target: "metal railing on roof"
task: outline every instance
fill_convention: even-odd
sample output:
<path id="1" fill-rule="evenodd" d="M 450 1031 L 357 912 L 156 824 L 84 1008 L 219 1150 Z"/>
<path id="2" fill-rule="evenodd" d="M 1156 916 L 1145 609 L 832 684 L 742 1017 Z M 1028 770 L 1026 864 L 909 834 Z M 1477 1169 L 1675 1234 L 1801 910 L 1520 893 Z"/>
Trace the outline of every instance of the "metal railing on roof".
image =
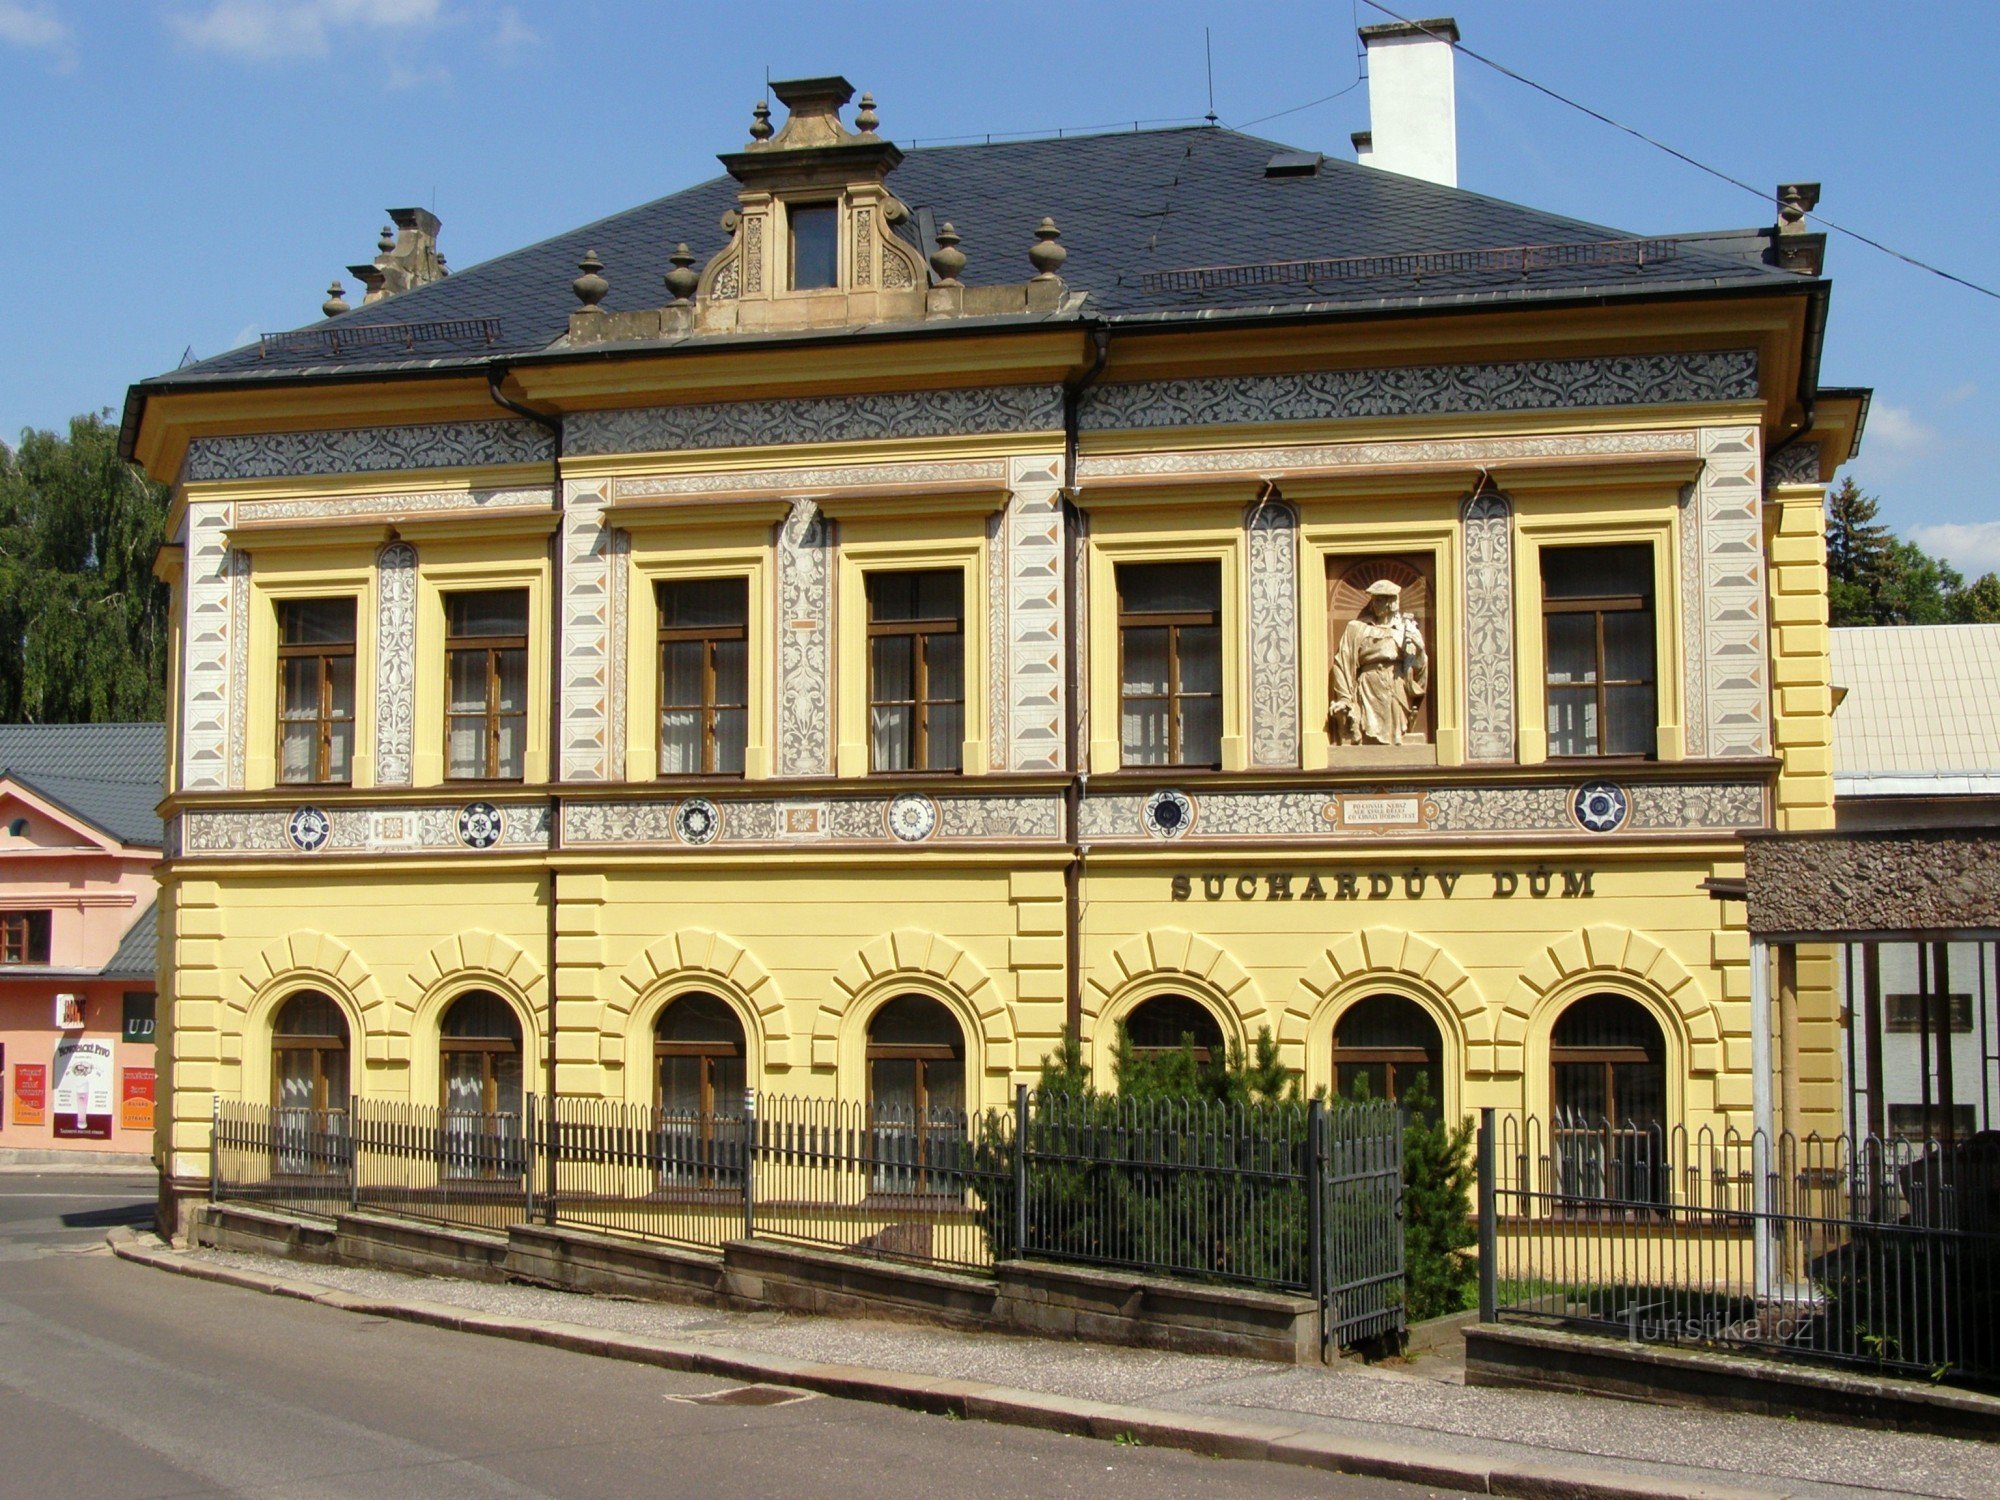
<path id="1" fill-rule="evenodd" d="M 324 354 L 338 356 L 346 353 L 387 348 L 416 352 L 419 347 L 439 344 L 495 346 L 500 338 L 501 324 L 498 318 L 482 317 L 398 323 L 385 323 L 327 327 L 264 335 L 259 340 L 260 359 L 279 354 Z"/>
<path id="2" fill-rule="evenodd" d="M 1672 239 L 1621 239 L 1611 240 L 1307 259 L 1186 268 L 1144 273 L 1139 283 L 1147 291 L 1206 291 L 1265 285 L 1314 284 L 1403 277 L 1412 279 L 1470 273 L 1528 274 L 1538 270 L 1629 267 L 1637 269 L 1679 258 L 1679 242 Z"/>

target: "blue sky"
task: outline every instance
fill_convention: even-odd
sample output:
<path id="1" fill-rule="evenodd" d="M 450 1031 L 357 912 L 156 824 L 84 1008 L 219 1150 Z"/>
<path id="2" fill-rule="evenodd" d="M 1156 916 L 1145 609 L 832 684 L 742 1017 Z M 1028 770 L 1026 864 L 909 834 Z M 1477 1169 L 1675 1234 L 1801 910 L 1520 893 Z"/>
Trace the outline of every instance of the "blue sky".
<path id="1" fill-rule="evenodd" d="M 120 402 L 129 381 L 314 318 L 329 277 L 370 255 L 385 206 L 435 204 L 445 253 L 458 268 L 715 174 L 715 152 L 738 148 L 763 77 L 841 72 L 879 98 L 885 133 L 901 140 L 1198 117 L 1206 108 L 1201 31 L 1214 29 L 1215 109 L 1234 126 L 1336 94 L 1357 80 L 1353 22 L 1384 19 L 1365 3 L 935 4 L 705 6 L 665 0 L 0 0 L 0 312 L 0 435 Z M 1758 186 L 1819 179 L 1828 216 L 1974 280 L 2000 288 L 2000 130 L 1992 5 L 1782 0 L 1463 0 L 1453 8 L 1467 44 Z M 1886 519 L 1972 571 L 2000 567 L 2000 437 L 1992 417 L 2000 379 L 1985 357 L 2000 343 L 2000 304 L 1835 235 L 1828 256 L 1835 287 L 1824 379 L 1878 391 L 1858 480 L 1882 496 Z M 1494 195 L 1648 234 L 1771 222 L 1772 207 L 1461 58 L 1458 75 L 1461 184 Z M 1257 133 L 1342 155 L 1368 111 L 1364 87 L 1255 126 Z"/>

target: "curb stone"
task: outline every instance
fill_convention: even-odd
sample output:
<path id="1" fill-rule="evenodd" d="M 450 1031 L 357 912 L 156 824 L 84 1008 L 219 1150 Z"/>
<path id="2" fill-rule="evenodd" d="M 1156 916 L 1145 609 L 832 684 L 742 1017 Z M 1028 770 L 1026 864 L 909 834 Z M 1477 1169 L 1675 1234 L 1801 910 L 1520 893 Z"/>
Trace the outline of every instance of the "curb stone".
<path id="1" fill-rule="evenodd" d="M 1071 1398 L 982 1382 L 726 1351 L 658 1338 L 478 1312 L 420 1300 L 394 1301 L 362 1296 L 303 1280 L 193 1262 L 154 1237 L 119 1225 L 105 1239 L 117 1258 L 161 1271 L 359 1313 L 719 1378 L 779 1383 L 834 1397 L 1098 1439 L 1128 1434 L 1149 1446 L 1224 1458 L 1261 1460 L 1518 1500 L 1786 1500 L 1792 1492 L 1677 1483 L 1580 1466 L 1499 1462 L 1418 1453 L 1399 1445 L 1280 1426 Z"/>

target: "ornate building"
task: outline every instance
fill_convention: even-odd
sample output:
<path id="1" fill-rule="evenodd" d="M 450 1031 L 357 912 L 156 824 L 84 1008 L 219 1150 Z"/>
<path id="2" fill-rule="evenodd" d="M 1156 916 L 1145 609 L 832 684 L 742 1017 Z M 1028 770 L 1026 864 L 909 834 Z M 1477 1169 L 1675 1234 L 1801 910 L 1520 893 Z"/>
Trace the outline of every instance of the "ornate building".
<path id="1" fill-rule="evenodd" d="M 134 386 L 126 449 L 173 490 L 174 671 L 163 926 L 163 1166 L 174 1182 L 201 1180 L 214 1096 L 336 1109 L 356 1094 L 504 1111 L 527 1089 L 637 1101 L 729 1099 L 740 1087 L 977 1109 L 1001 1100 L 1073 1026 L 1103 1073 L 1122 1023 L 1138 1042 L 1248 1043 L 1265 1027 L 1309 1087 L 1395 1089 L 1428 1068 L 1451 1113 L 1492 1103 L 1678 1125 L 1752 1122 L 1750 945 L 1741 899 L 1745 832 L 1830 827 L 1833 803 L 1821 488 L 1857 443 L 1867 395 L 1816 384 L 1827 289 L 1795 186 L 1768 229 L 1643 239 L 1213 127 L 901 152 L 842 79 L 779 83 L 720 179 L 446 277 L 430 219 L 407 214 L 351 311 L 336 286 L 323 322 Z M 1836 1124 L 1841 1108 L 1832 964 L 1804 949 L 1789 971 L 1803 1121 Z"/>

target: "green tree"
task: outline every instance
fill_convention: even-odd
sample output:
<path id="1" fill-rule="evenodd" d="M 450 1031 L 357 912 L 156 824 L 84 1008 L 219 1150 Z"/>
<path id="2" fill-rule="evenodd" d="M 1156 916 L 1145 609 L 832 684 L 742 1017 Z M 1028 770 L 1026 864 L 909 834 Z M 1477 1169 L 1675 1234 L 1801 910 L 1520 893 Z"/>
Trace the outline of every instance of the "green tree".
<path id="1" fill-rule="evenodd" d="M 116 721 L 158 718 L 163 714 L 168 590 L 151 573 L 162 538 L 167 495 L 117 456 L 117 433 L 106 413 L 73 418 L 67 435 L 28 429 L 15 449 L 0 443 L 0 636 L 13 648 L 0 652 L 0 722 Z"/>
<path id="2" fill-rule="evenodd" d="M 1468 1253 L 1478 1238 L 1472 1202 L 1476 1174 L 1471 1148 L 1476 1128 L 1471 1115 L 1454 1125 L 1444 1122 L 1430 1095 L 1428 1076 L 1420 1072 L 1398 1101 L 1406 1112 L 1403 1139 L 1406 1311 L 1411 1323 L 1460 1311 L 1472 1305 L 1476 1293 L 1477 1263 Z"/>
<path id="3" fill-rule="evenodd" d="M 1949 600 L 1950 616 L 1954 623 L 2000 623 L 2000 576 L 1988 571 Z"/>
<path id="4" fill-rule="evenodd" d="M 1893 542 L 1887 527 L 1878 521 L 1878 502 L 1860 488 L 1851 477 L 1846 477 L 1826 497 L 1826 535 L 1830 618 L 1833 626 L 1885 623 L 1879 616 L 1879 601 L 1888 580 Z"/>

